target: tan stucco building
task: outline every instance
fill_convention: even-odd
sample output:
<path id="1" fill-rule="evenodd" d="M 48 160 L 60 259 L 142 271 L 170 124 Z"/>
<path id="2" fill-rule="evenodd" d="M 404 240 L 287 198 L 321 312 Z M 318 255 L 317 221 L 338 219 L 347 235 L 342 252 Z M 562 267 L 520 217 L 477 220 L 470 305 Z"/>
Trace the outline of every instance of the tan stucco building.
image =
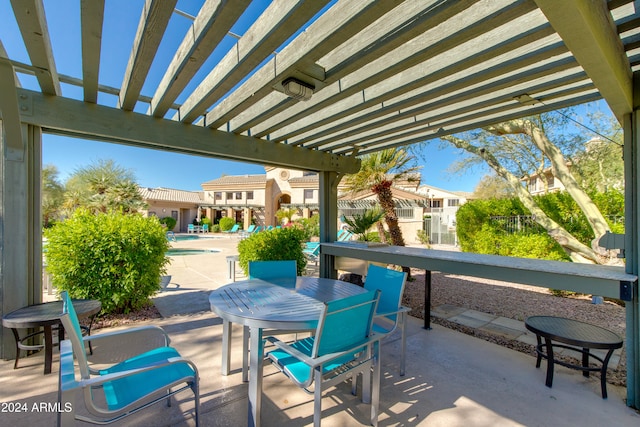
<path id="1" fill-rule="evenodd" d="M 178 222 L 174 231 L 186 232 L 188 224 L 203 217 L 208 217 L 216 224 L 221 217 L 231 217 L 245 229 L 252 225 L 277 225 L 276 212 L 281 208 L 297 210 L 294 218 L 308 218 L 319 212 L 319 176 L 314 173 L 282 168 L 266 167 L 265 174 L 229 175 L 202 183 L 202 192 L 175 190 L 163 188 L 140 188 L 143 196 L 149 205 L 148 215 L 173 216 Z M 416 174 L 413 179 L 398 183 L 392 188 L 399 222 L 407 243 L 417 242 L 417 231 L 425 229 L 425 216 L 437 215 L 439 224 L 450 231 L 455 228 L 455 213 L 458 207 L 467 200 L 467 194 L 449 191 L 426 185 L 420 185 L 420 175 Z M 339 217 L 359 214 L 377 204 L 376 196 L 370 192 L 351 193 L 341 183 L 338 188 L 338 207 Z M 344 225 L 339 219 L 339 228 Z"/>

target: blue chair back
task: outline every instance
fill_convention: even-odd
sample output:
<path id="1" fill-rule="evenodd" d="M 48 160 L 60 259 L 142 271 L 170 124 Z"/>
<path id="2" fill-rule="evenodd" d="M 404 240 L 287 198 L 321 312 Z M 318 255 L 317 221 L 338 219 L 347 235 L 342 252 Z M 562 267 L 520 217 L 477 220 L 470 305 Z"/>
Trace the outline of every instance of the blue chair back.
<path id="1" fill-rule="evenodd" d="M 297 278 L 297 264 L 295 260 L 278 260 L 276 261 L 250 261 L 248 264 L 248 273 L 249 279 L 261 279 L 265 280 L 287 278 Z"/>
<path id="2" fill-rule="evenodd" d="M 382 267 L 370 264 L 365 281 L 364 287 L 368 290 L 380 290 L 381 294 L 377 309 L 377 313 L 396 313 L 401 306 L 401 301 L 407 277 L 406 273 L 399 271 L 392 270 Z M 397 316 L 396 314 L 385 316 L 391 320 L 395 321 Z"/>
<path id="3" fill-rule="evenodd" d="M 78 319 L 77 314 L 73 306 L 72 301 L 67 291 L 61 291 L 61 298 L 63 302 L 63 309 L 61 317 L 61 321 L 68 337 L 71 342 L 74 354 L 77 360 L 82 379 L 86 379 L 90 378 L 90 375 L 84 342 L 82 338 L 82 331 Z"/>
<path id="4" fill-rule="evenodd" d="M 312 354 L 312 358 L 335 352 L 346 351 L 366 339 L 371 333 L 373 320 L 380 292 L 375 290 L 325 303 L 325 310 L 320 320 Z M 353 356 L 348 354 L 344 356 L 348 359 Z"/>

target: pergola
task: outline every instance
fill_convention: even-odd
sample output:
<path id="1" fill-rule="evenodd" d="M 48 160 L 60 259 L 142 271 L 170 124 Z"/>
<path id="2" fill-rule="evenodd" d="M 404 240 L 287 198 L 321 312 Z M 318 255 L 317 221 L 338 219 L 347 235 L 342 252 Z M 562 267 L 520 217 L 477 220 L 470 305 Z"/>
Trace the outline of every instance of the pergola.
<path id="1" fill-rule="evenodd" d="M 423 141 L 508 120 L 603 98 L 623 125 L 626 178 L 626 272 L 637 276 L 640 262 L 640 161 L 638 152 L 640 89 L 640 14 L 636 0 L 407 0 L 311 0 L 262 2 L 246 0 L 205 0 L 195 17 L 176 9 L 177 0 L 150 0 L 127 7 L 140 17 L 133 45 L 118 48 L 131 50 L 120 88 L 100 84 L 104 44 L 111 34 L 103 33 L 104 16 L 110 10 L 104 0 L 83 0 L 67 13 L 82 17 L 76 37 L 81 41 L 81 71 L 76 75 L 58 74 L 42 0 L 11 0 L 14 16 L 1 16 L 2 26 L 14 18 L 29 56 L 29 63 L 8 56 L 0 39 L 0 107 L 2 132 L 0 230 L 0 312 L 5 313 L 41 299 L 41 225 L 40 202 L 41 134 L 52 133 L 171 151 L 319 172 L 320 184 L 321 240 L 328 243 L 337 232 L 337 185 L 342 175 L 359 170 L 357 155 Z M 640 409 L 640 315 L 636 280 L 627 306 L 628 404 Z M 162 43 L 177 20 L 190 20 L 171 51 L 163 78 L 147 90 L 151 64 L 167 45 Z M 230 32 L 244 13 L 258 17 L 242 35 Z M 1 330 L 3 357 L 12 351 L 11 337 Z M 329 258 L 322 257 L 321 275 L 335 274 Z M 37 84 L 25 89 L 21 80 L 24 75 L 35 76 Z M 213 51 L 227 50 L 215 64 L 208 61 Z"/>

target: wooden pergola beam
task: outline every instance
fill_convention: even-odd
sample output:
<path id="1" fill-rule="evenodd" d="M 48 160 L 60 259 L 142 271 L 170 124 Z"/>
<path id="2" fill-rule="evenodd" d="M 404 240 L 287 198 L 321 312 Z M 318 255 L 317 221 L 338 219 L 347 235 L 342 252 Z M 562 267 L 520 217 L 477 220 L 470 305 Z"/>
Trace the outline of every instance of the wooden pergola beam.
<path id="1" fill-rule="evenodd" d="M 193 92 L 183 104 L 175 118 L 186 123 L 191 123 L 206 112 L 207 108 L 213 104 L 231 89 L 265 59 L 265 53 L 274 51 L 284 42 L 301 26 L 310 19 L 326 4 L 329 0 L 308 0 L 300 1 L 288 0 L 272 3 L 247 31 L 229 52 L 224 57 Z"/>
<path id="2" fill-rule="evenodd" d="M 96 103 L 99 86 L 99 75 L 100 57 L 102 42 L 102 38 L 105 4 L 104 0 L 82 0 L 80 5 L 81 9 L 82 52 L 82 73 L 83 79 L 84 101 L 89 102 Z"/>
<path id="3" fill-rule="evenodd" d="M 146 0 L 132 48 L 121 88 L 119 99 L 119 105 L 123 110 L 132 111 L 138 99 L 150 68 L 178 0 Z"/>
<path id="4" fill-rule="evenodd" d="M 344 173 L 356 173 L 359 169 L 360 161 L 353 157 L 338 155 L 281 144 L 193 125 L 188 125 L 175 121 L 83 102 L 61 97 L 48 97 L 36 92 L 23 89 L 19 89 L 21 121 L 40 126 L 47 132 L 148 148 L 216 158 L 313 171 L 330 171 Z"/>
<path id="5" fill-rule="evenodd" d="M 177 98 L 235 23 L 251 2 L 250 0 L 207 0 L 202 7 L 191 27 L 187 32 L 166 71 L 152 99 L 149 113 L 156 117 L 163 117 Z"/>
<path id="6" fill-rule="evenodd" d="M 49 95 L 61 95 L 61 90 L 52 50 L 50 37 L 49 33 L 42 0 L 11 0 L 12 7 L 23 39 L 32 64 L 36 70 L 35 74 L 42 92 Z"/>
<path id="7" fill-rule="evenodd" d="M 362 0 L 355 2 L 339 2 L 322 15 L 290 43 L 274 58 L 269 61 L 257 71 L 244 83 L 208 113 L 205 118 L 206 126 L 213 128 L 217 128 L 223 125 L 234 116 L 265 97 L 274 91 L 273 86 L 297 72 L 305 73 L 315 66 L 316 61 L 346 40 L 354 36 L 372 22 L 379 18 L 402 2 L 402 0 Z M 287 98 L 285 102 L 294 102 Z"/>
<path id="8" fill-rule="evenodd" d="M 630 114 L 633 110 L 633 88 L 631 68 L 622 43 L 618 34 L 606 1 L 598 0 L 534 0 L 578 62 L 593 81 L 615 115 L 622 124 L 624 114 Z"/>

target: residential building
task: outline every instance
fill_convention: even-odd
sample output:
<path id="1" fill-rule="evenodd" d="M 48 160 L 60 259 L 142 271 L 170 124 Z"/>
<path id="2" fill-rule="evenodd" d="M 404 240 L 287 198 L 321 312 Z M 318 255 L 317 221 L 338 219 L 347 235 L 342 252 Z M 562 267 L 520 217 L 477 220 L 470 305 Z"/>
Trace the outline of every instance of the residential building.
<path id="1" fill-rule="evenodd" d="M 293 218 L 307 218 L 319 213 L 319 179 L 316 173 L 282 168 L 266 167 L 265 174 L 241 175 L 228 175 L 202 183 L 203 192 L 173 190 L 161 188 L 155 189 L 141 188 L 142 195 L 149 205 L 148 215 L 173 216 L 178 222 L 176 231 L 186 231 L 188 224 L 203 217 L 211 218 L 215 224 L 223 217 L 231 217 L 246 230 L 251 224 L 264 225 L 277 225 L 276 212 L 280 209 L 293 209 L 297 211 Z M 429 219 L 436 217 L 438 224 L 443 224 L 447 231 L 455 230 L 455 213 L 458 207 L 467 200 L 467 194 L 451 192 L 434 187 L 420 184 L 420 174 L 415 174 L 409 179 L 396 183 L 392 189 L 400 225 L 407 243 L 417 242 L 417 231 L 425 229 L 425 216 Z M 338 188 L 338 210 L 339 218 L 361 213 L 377 204 L 377 197 L 371 192 L 352 193 L 341 183 Z M 340 220 L 339 227 L 346 226 Z M 441 226 L 430 229 L 440 230 Z"/>

